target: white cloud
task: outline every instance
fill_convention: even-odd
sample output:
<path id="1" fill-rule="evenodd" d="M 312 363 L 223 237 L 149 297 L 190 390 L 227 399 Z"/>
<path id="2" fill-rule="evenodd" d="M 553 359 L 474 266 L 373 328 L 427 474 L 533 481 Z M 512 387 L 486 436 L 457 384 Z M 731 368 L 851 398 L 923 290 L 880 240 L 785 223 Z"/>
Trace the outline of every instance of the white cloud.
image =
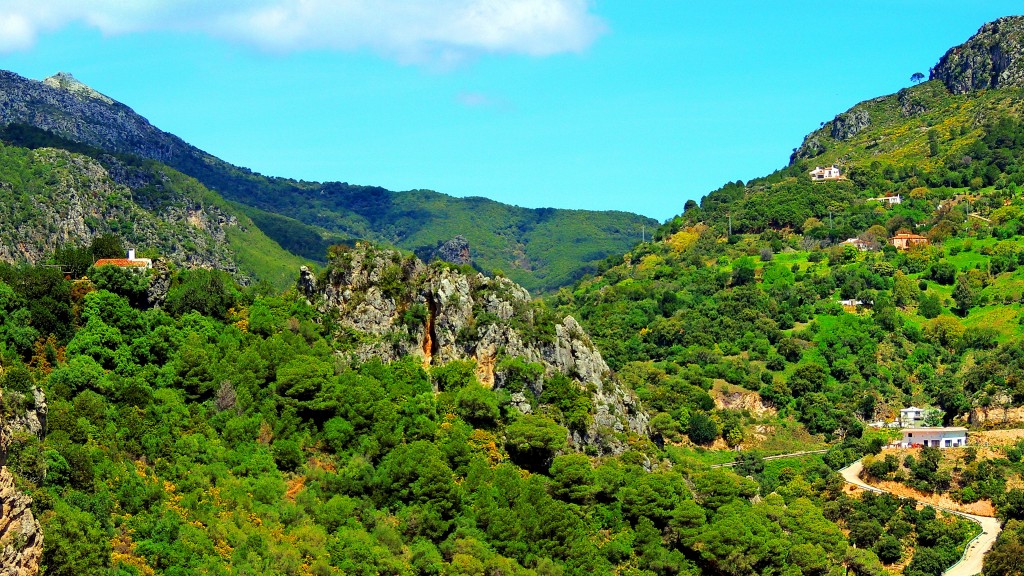
<path id="1" fill-rule="evenodd" d="M 464 92 L 457 95 L 457 101 L 465 106 L 474 107 L 486 106 L 491 104 L 492 100 L 487 95 L 476 92 Z"/>
<path id="2" fill-rule="evenodd" d="M 304 50 L 351 50 L 368 49 L 403 62 L 447 63 L 484 53 L 504 53 L 540 56 L 584 50 L 606 29 L 602 20 L 590 12 L 590 0 L 215 0 L 92 0 L 85 2 L 78 0 L 0 0 L 0 51 L 27 49 L 41 33 L 57 30 L 72 23 L 83 23 L 109 35 L 161 30 L 199 32 L 277 52 Z"/>

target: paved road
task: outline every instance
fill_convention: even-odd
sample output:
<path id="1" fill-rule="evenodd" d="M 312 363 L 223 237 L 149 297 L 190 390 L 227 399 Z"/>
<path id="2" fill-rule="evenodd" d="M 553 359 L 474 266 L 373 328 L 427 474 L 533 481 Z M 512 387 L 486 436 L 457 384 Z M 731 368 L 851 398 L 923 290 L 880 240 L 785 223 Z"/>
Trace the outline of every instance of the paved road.
<path id="1" fill-rule="evenodd" d="M 961 560 L 944 572 L 942 576 L 974 576 L 982 572 L 983 557 L 993 546 L 1001 529 L 1000 521 L 995 518 L 974 515 L 947 509 L 923 502 L 921 503 L 969 519 L 981 525 L 983 532 L 969 544 Z M 840 471 L 846 482 L 868 491 L 883 493 L 887 491 L 869 485 L 860 480 L 860 475 L 863 469 L 862 460 L 858 460 Z"/>

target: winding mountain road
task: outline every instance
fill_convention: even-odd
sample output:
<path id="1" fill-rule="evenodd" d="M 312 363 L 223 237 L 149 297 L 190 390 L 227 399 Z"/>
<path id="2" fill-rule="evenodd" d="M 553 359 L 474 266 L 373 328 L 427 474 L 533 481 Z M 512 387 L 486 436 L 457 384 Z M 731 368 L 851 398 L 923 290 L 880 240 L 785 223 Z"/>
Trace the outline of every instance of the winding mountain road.
<path id="1" fill-rule="evenodd" d="M 944 572 L 942 576 L 974 576 L 982 572 L 983 557 L 993 546 L 1001 529 L 1000 521 L 995 518 L 974 515 L 944 508 L 921 502 L 923 504 L 966 518 L 979 524 L 982 528 L 983 532 L 969 543 L 960 561 L 955 564 Z M 840 471 L 845 481 L 864 490 L 879 493 L 888 492 L 865 483 L 860 478 L 863 467 L 862 459 L 856 461 Z"/>

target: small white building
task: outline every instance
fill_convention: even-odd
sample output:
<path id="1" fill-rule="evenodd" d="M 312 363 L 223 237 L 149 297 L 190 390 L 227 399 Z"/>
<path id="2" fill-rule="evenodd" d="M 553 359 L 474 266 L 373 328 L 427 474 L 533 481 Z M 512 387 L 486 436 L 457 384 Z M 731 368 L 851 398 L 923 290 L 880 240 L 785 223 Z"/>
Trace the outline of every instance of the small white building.
<path id="1" fill-rule="evenodd" d="M 131 269 L 137 271 L 142 271 L 153 268 L 152 259 L 146 258 L 137 258 L 136 253 L 134 249 L 129 249 L 126 258 L 110 258 L 97 260 L 94 264 L 95 267 L 110 265 Z"/>
<path id="2" fill-rule="evenodd" d="M 917 426 L 924 422 L 926 415 L 926 410 L 912 406 L 900 410 L 900 422 L 902 426 L 907 427 Z"/>
<path id="3" fill-rule="evenodd" d="M 871 199 L 888 205 L 897 205 L 902 203 L 902 199 L 901 195 L 898 194 L 894 195 L 888 195 L 881 197 L 875 198 Z"/>
<path id="4" fill-rule="evenodd" d="M 967 441 L 967 429 L 962 427 L 932 427 L 930 428 L 907 428 L 902 431 L 902 440 L 899 447 L 906 448 L 921 446 L 926 447 L 950 448 L 966 446 Z"/>
<path id="5" fill-rule="evenodd" d="M 841 171 L 837 166 L 833 165 L 828 167 L 817 167 L 813 170 L 809 172 L 810 177 L 813 181 L 836 180 L 841 178 Z"/>

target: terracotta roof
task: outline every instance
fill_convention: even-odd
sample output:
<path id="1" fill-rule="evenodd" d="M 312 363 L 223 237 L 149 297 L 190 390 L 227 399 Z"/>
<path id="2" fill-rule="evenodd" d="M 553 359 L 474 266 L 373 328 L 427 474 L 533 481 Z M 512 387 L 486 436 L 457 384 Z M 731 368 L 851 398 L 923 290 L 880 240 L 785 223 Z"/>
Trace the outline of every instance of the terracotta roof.
<path id="1" fill-rule="evenodd" d="M 903 429 L 903 432 L 968 432 L 967 428 L 963 427 L 922 427 L 920 428 L 907 428 Z"/>
<path id="2" fill-rule="evenodd" d="M 899 233 L 894 236 L 893 239 L 928 239 L 925 237 L 920 235 L 908 233 Z"/>
<path id="3" fill-rule="evenodd" d="M 137 259 L 133 260 L 125 258 L 114 258 L 110 259 L 101 259 L 96 261 L 94 265 L 97 267 L 107 265 L 111 265 L 123 267 L 145 267 L 148 265 L 145 261 Z"/>

